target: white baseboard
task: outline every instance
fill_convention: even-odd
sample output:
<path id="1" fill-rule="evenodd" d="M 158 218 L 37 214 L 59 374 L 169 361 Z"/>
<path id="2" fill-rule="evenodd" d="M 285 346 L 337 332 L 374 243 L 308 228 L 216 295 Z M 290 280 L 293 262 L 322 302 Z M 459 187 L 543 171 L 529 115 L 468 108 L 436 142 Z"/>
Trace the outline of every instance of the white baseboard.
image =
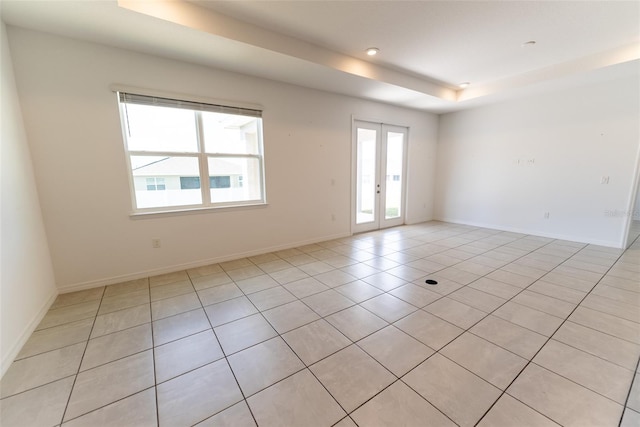
<path id="1" fill-rule="evenodd" d="M 619 249 L 622 248 L 622 242 L 618 241 L 601 240 L 593 239 L 587 239 L 577 236 L 558 234 L 560 233 L 551 233 L 515 227 L 507 227 L 499 225 L 454 219 L 455 218 L 438 218 L 434 220 L 445 222 L 484 228 L 517 233 L 563 240 L 595 245 L 615 248 Z"/>
<path id="2" fill-rule="evenodd" d="M 58 287 L 60 293 L 67 293 L 134 280 L 147 277 L 200 267 L 212 264 L 235 260 L 237 259 L 255 256 L 276 251 L 294 248 L 302 246 L 351 236 L 351 233 L 342 233 L 333 235 L 265 248 L 227 255 L 215 258 L 180 264 L 176 264 L 171 266 L 161 268 L 142 271 L 134 273 L 110 277 L 96 280 L 61 286 Z"/>
<path id="3" fill-rule="evenodd" d="M 0 362 L 0 378 L 2 378 L 27 341 L 46 314 L 58 295 L 58 292 L 54 291 L 45 302 L 29 324 L 24 328 L 17 341 L 13 344 L 8 352 L 3 351 L 2 358 Z"/>

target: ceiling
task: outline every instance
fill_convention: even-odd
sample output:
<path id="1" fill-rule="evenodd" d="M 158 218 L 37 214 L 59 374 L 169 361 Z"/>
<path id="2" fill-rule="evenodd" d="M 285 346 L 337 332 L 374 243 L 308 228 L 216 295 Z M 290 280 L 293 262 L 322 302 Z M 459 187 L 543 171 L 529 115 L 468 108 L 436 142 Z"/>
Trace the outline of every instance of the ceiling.
<path id="1" fill-rule="evenodd" d="M 440 113 L 457 110 L 524 95 L 628 75 L 640 76 L 640 1 L 283 1 L 123 0 L 85 1 L 31 1 L 1 0 L 0 13 L 7 24 L 162 56 L 308 87 Z M 377 47 L 381 51 L 374 58 L 364 53 L 367 47 Z M 463 82 L 471 82 L 463 91 L 458 85 Z M 536 41 L 534 45 L 522 46 L 527 41 Z"/>

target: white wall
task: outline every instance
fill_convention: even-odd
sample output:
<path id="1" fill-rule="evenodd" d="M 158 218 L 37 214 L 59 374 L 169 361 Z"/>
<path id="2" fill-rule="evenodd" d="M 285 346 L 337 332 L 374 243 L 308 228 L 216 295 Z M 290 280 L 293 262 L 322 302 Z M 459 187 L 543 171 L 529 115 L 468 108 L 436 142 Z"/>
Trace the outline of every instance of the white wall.
<path id="1" fill-rule="evenodd" d="M 0 273 L 0 353 L 1 357 L 0 376 L 6 371 L 23 344 L 37 325 L 57 294 L 51 260 L 35 183 L 31 158 L 23 123 L 4 23 L 1 23 L 0 93 L 2 94 L 0 108 L 0 139 L 1 143 L 0 162 L 0 237 L 1 266 Z"/>
<path id="2" fill-rule="evenodd" d="M 352 115 L 364 119 L 372 118 L 410 126 L 407 223 L 432 219 L 437 117 L 426 113 L 293 86 L 132 52 L 10 27 L 9 36 L 14 58 L 18 88 L 31 147 L 44 218 L 48 233 L 57 284 L 64 291 L 250 254 L 350 234 L 350 164 Z M 261 104 L 264 108 L 264 132 L 268 207 L 262 208 L 134 220 L 128 216 L 131 208 L 121 131 L 115 95 L 107 89 L 113 83 L 213 98 Z M 161 238 L 163 248 L 152 249 L 151 238 Z"/>
<path id="3" fill-rule="evenodd" d="M 622 245 L 625 217 L 632 186 L 640 130 L 639 81 L 638 75 L 526 98 L 440 116 L 438 149 L 436 219 L 618 247 Z M 600 184 L 602 176 L 609 176 L 609 185 Z M 549 219 L 544 219 L 544 212 L 549 212 Z"/>

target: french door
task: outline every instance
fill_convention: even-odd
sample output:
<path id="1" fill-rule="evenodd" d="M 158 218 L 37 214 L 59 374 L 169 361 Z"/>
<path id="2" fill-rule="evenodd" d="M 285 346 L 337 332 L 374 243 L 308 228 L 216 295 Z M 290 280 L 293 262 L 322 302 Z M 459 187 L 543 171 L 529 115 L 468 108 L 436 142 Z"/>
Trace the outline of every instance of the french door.
<path id="1" fill-rule="evenodd" d="M 355 120 L 353 138 L 353 178 L 355 187 L 353 205 L 353 232 L 362 232 L 404 224 L 405 212 L 405 176 L 406 162 L 407 128 L 383 124 Z"/>

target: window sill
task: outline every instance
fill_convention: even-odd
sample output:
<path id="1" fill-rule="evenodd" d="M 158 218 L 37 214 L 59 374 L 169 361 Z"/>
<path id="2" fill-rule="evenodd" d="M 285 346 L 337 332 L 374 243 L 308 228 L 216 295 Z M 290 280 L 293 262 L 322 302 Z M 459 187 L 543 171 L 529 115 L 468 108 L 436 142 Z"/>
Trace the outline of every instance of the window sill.
<path id="1" fill-rule="evenodd" d="M 135 220 L 157 218 L 188 215 L 202 214 L 225 211 L 245 210 L 254 209 L 259 209 L 268 207 L 268 203 L 257 203 L 255 204 L 247 204 L 211 207 L 202 207 L 174 210 L 143 212 L 134 212 L 129 215 L 131 219 Z"/>

